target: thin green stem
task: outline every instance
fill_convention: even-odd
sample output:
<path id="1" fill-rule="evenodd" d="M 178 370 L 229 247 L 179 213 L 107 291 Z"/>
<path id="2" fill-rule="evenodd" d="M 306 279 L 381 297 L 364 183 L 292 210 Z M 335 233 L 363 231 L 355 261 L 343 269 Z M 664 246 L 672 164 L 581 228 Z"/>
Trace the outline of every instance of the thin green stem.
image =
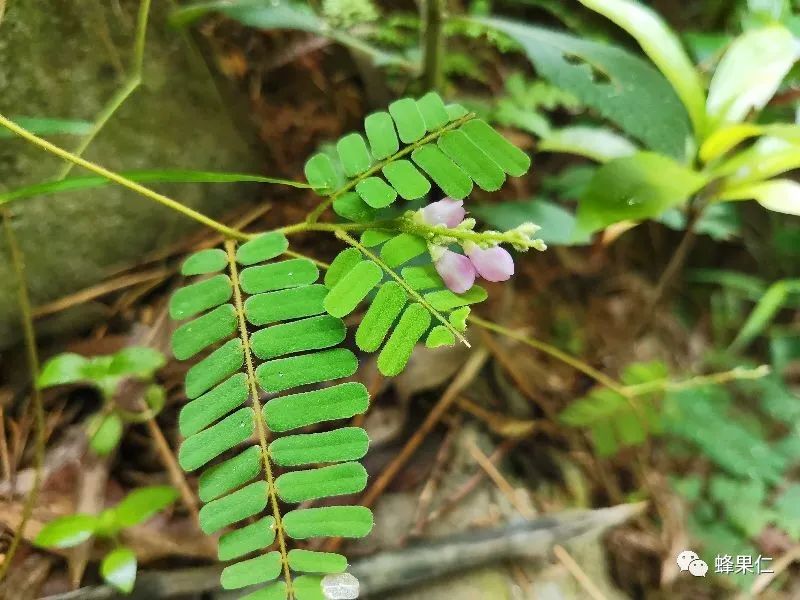
<path id="1" fill-rule="evenodd" d="M 376 174 L 385 166 L 411 153 L 416 149 L 432 141 L 437 139 L 446 132 L 457 128 L 466 122 L 476 117 L 475 113 L 470 113 L 460 118 L 416 141 L 402 149 L 390 157 L 379 162 L 363 173 L 354 178 L 330 195 L 309 214 L 306 220 L 310 223 L 316 222 L 321 215 L 327 210 L 335 200 L 343 194 L 353 189 L 359 183 L 365 179 Z"/>
<path id="2" fill-rule="evenodd" d="M 86 169 L 184 215 L 217 231 L 227 237 L 242 240 L 246 240 L 254 237 L 227 226 L 166 196 L 130 180 L 95 163 L 82 158 L 37 136 L 0 114 L 0 126 L 4 127 L 27 141 L 56 156 Z"/>
<path id="3" fill-rule="evenodd" d="M 626 397 L 631 396 L 624 386 L 586 363 L 566 353 L 551 345 L 534 338 L 529 337 L 493 322 L 485 320 L 474 315 L 469 315 L 468 320 L 478 326 L 516 340 L 553 357 L 590 377 L 599 383 Z"/>
<path id="4" fill-rule="evenodd" d="M 390 222 L 391 226 L 404 232 L 413 234 L 429 240 L 437 236 L 445 238 L 453 238 L 457 240 L 470 241 L 480 244 L 493 243 L 504 243 L 521 247 L 534 248 L 540 250 L 546 249 L 542 240 L 532 240 L 513 230 L 508 232 L 490 231 L 479 232 L 470 229 L 448 228 L 442 225 L 432 225 L 409 218 L 405 217 Z"/>
<path id="5" fill-rule="evenodd" d="M 139 7 L 133 51 L 132 69 L 121 89 L 118 90 L 98 115 L 91 130 L 80 142 L 72 152 L 76 156 L 81 156 L 110 119 L 125 102 L 138 88 L 142 82 L 142 73 L 147 26 L 150 10 L 151 0 L 142 0 Z M 67 162 L 59 171 L 56 176 L 56 180 L 63 180 L 71 171 L 75 163 Z"/>
<path id="6" fill-rule="evenodd" d="M 45 450 L 45 421 L 42 397 L 36 381 L 40 370 L 40 366 L 33 323 L 32 311 L 25 274 L 24 258 L 11 224 L 8 212 L 2 209 L 3 226 L 17 283 L 21 325 L 23 329 L 27 359 L 31 380 L 31 393 L 36 433 L 34 451 L 34 481 L 23 507 L 21 520 L 0 566 L 0 581 L 4 578 L 12 562 L 30 519 L 40 491 Z"/>
<path id="7" fill-rule="evenodd" d="M 421 0 L 421 9 L 424 28 L 422 39 L 423 47 L 423 85 L 430 90 L 440 90 L 442 86 L 443 72 L 443 61 L 445 46 L 443 26 L 444 18 L 444 0 Z"/>
<path id="8" fill-rule="evenodd" d="M 461 332 L 454 328 L 450 322 L 415 290 L 410 287 L 400 276 L 376 255 L 342 230 L 340 229 L 335 231 L 336 236 L 344 242 L 357 249 L 365 256 L 374 262 L 399 284 L 409 296 L 424 307 L 439 321 L 460 341 L 468 347 L 472 346 L 466 339 Z"/>
<path id="9" fill-rule="evenodd" d="M 738 367 L 728 371 L 699 376 L 681 381 L 675 381 L 664 379 L 628 386 L 624 388 L 629 395 L 634 397 L 660 391 L 678 391 L 706 385 L 721 385 L 734 381 L 758 379 L 771 374 L 771 369 L 767 364 L 754 368 L 748 368 Z"/>

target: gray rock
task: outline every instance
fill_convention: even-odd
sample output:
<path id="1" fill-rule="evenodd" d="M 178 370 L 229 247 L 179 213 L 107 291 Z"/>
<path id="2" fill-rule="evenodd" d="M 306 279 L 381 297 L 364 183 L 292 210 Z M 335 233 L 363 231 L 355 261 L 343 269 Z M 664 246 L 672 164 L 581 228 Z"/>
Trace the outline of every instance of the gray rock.
<path id="1" fill-rule="evenodd" d="M 138 1 L 113 2 L 56 0 L 45 10 L 36 2 L 10 2 L 0 28 L 0 112 L 9 117 L 55 117 L 91 120 L 125 81 L 119 67 L 129 68 Z M 84 156 L 114 170 L 158 168 L 253 171 L 252 154 L 227 115 L 204 62 L 183 33 L 170 27 L 166 20 L 169 3 L 153 2 L 145 56 L 144 83 L 113 117 Z M 131 264 L 146 253 L 176 239 L 197 226 L 193 222 L 131 192 L 115 186 L 24 200 L 10 205 L 27 264 L 28 284 L 34 304 L 40 304 L 100 281 L 112 268 Z M 62 163 L 24 140 L 1 138 L 0 143 L 0 191 L 53 179 Z M 203 212 L 216 215 L 255 191 L 253 186 L 172 184 L 154 187 Z M 0 234 L 0 349 L 17 338 L 16 295 L 4 237 Z M 54 136 L 53 142 L 69 149 L 79 143 L 76 137 Z M 69 176 L 87 175 L 78 166 Z"/>

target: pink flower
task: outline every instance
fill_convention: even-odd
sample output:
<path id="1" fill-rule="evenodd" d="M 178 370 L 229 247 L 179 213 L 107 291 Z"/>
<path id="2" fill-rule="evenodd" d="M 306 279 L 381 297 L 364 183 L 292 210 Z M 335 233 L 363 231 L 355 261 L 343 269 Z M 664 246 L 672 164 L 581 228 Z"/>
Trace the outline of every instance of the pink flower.
<path id="1" fill-rule="evenodd" d="M 473 286 L 476 275 L 476 271 L 472 263 L 468 257 L 451 251 L 444 248 L 439 248 L 438 255 L 434 260 L 434 265 L 438 273 L 448 288 L 455 293 L 462 293 L 467 291 Z"/>
<path id="2" fill-rule="evenodd" d="M 465 250 L 475 270 L 480 276 L 488 281 L 494 282 L 507 281 L 514 273 L 514 266 L 513 259 L 509 252 L 499 246 L 495 246 L 484 250 L 475 244 L 465 244 Z"/>
<path id="3" fill-rule="evenodd" d="M 464 219 L 466 212 L 463 207 L 463 201 L 449 198 L 443 199 L 429 204 L 422 209 L 422 216 L 425 222 L 431 225 L 445 225 L 449 228 L 456 228 Z"/>

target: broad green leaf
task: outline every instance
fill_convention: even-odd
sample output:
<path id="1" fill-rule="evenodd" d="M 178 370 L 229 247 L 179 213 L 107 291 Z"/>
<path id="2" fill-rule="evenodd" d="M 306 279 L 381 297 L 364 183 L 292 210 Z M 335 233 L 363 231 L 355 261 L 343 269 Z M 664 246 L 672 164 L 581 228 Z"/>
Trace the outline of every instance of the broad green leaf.
<path id="1" fill-rule="evenodd" d="M 37 378 L 36 383 L 38 388 L 42 389 L 55 386 L 80 382 L 85 381 L 84 368 L 88 361 L 85 357 L 74 353 L 63 353 L 49 360 L 44 364 L 40 373 Z"/>
<path id="2" fill-rule="evenodd" d="M 230 277 L 221 274 L 189 285 L 179 289 L 170 297 L 169 308 L 171 318 L 175 320 L 182 320 L 192 317 L 229 301 L 233 293 Z"/>
<path id="3" fill-rule="evenodd" d="M 800 292 L 800 280 L 783 280 L 775 283 L 766 290 L 745 322 L 730 347 L 731 350 L 740 351 L 747 347 L 756 337 L 765 331 L 777 313 L 785 304 L 790 294 Z"/>
<path id="4" fill-rule="evenodd" d="M 258 294 L 270 291 L 296 287 L 314 283 L 319 275 L 319 268 L 310 260 L 298 258 L 249 267 L 241 271 L 240 278 L 240 283 L 242 290 L 249 294 Z"/>
<path id="5" fill-rule="evenodd" d="M 775 179 L 764 182 L 734 187 L 727 189 L 723 189 L 718 197 L 719 200 L 739 200 L 754 199 L 760 204 L 771 211 L 793 215 L 800 215 L 800 184 L 792 180 L 786 179 Z"/>
<path id="6" fill-rule="evenodd" d="M 277 551 L 273 551 L 264 555 L 249 559 L 230 565 L 224 569 L 221 575 L 221 584 L 224 589 L 238 589 L 273 580 L 280 575 L 282 568 L 281 554 Z"/>
<path id="7" fill-rule="evenodd" d="M 90 133 L 94 125 L 91 121 L 40 117 L 30 117 L 14 116 L 11 120 L 32 133 L 39 136 L 64 135 L 71 135 L 82 136 Z M 10 130 L 4 129 L 0 131 L 0 139 L 9 138 L 13 138 L 14 134 Z"/>
<path id="8" fill-rule="evenodd" d="M 352 133 L 341 138 L 337 143 L 337 150 L 345 175 L 349 177 L 354 177 L 368 170 L 372 163 L 370 155 L 363 137 L 357 133 Z"/>
<path id="9" fill-rule="evenodd" d="M 637 152 L 636 146 L 626 138 L 607 128 L 603 127 L 574 126 L 560 129 L 552 130 L 549 135 L 541 140 L 538 147 L 539 151 L 563 152 L 587 157 L 600 163 L 604 163 L 613 159 L 632 155 Z"/>
<path id="10" fill-rule="evenodd" d="M 336 553 L 312 551 L 300 549 L 295 549 L 288 552 L 289 566 L 293 571 L 303 573 L 318 573 L 322 574 L 335 573 L 339 573 L 345 571 L 348 565 L 346 557 Z"/>
<path id="11" fill-rule="evenodd" d="M 221 536 L 219 540 L 218 553 L 219 560 L 226 561 L 241 557 L 257 550 L 269 547 L 273 542 L 276 536 L 275 521 L 272 516 L 266 516 L 253 523 L 232 531 Z"/>
<path id="12" fill-rule="evenodd" d="M 75 514 L 58 518 L 44 525 L 35 539 L 35 543 L 40 546 L 50 548 L 66 548 L 73 547 L 89 539 L 95 532 L 99 524 L 98 518 L 91 515 Z"/>
<path id="13" fill-rule="evenodd" d="M 629 33 L 640 45 L 644 51 L 671 84 L 682 101 L 692 121 L 696 136 L 702 139 L 706 128 L 705 99 L 704 87 L 698 72 L 684 50 L 678 37 L 659 16 L 655 11 L 637 2 L 629 0 L 580 0 L 583 5 L 605 16 Z"/>
<path id="14" fill-rule="evenodd" d="M 415 345 L 429 328 L 431 320 L 431 314 L 426 308 L 416 302 L 406 308 L 403 313 L 380 354 L 377 363 L 379 371 L 384 375 L 388 377 L 396 375 L 402 371 L 410 358 Z"/>
<path id="15" fill-rule="evenodd" d="M 383 278 L 383 271 L 377 264 L 370 260 L 366 260 L 359 263 L 346 273 L 342 277 L 326 296 L 324 302 L 325 310 L 334 317 L 343 317 L 354 311 L 361 302 Z"/>
<path id="16" fill-rule="evenodd" d="M 501 188 L 505 180 L 505 175 L 502 169 L 462 131 L 456 130 L 444 133 L 438 140 L 437 145 L 443 152 L 447 156 L 457 165 L 482 189 L 488 191 L 495 191 Z"/>
<path id="17" fill-rule="evenodd" d="M 530 167 L 531 161 L 527 155 L 481 119 L 472 119 L 459 128 L 498 165 L 506 174 L 517 177 L 524 175 Z"/>
<path id="18" fill-rule="evenodd" d="M 114 509 L 115 519 L 118 525 L 122 527 L 129 527 L 144 522 L 174 502 L 178 497 L 177 490 L 169 486 L 150 486 L 137 489 L 128 494 Z"/>
<path id="19" fill-rule="evenodd" d="M 244 365 L 244 352 L 241 339 L 237 338 L 229 341 L 189 369 L 185 379 L 185 389 L 188 399 L 194 399 L 228 378 L 238 371 Z"/>
<path id="20" fill-rule="evenodd" d="M 277 393 L 295 387 L 352 376 L 358 368 L 358 361 L 355 355 L 349 350 L 342 348 L 336 348 L 322 351 L 268 361 L 260 365 L 256 370 L 256 378 L 260 387 L 267 393 Z"/>
<path id="21" fill-rule="evenodd" d="M 412 160 L 444 191 L 445 195 L 455 199 L 464 199 L 472 190 L 472 180 L 455 164 L 433 144 L 427 144 L 412 151 Z"/>
<path id="22" fill-rule="evenodd" d="M 173 353 L 177 359 L 182 360 L 188 359 L 210 346 L 219 342 L 233 334 L 237 325 L 237 319 L 234 307 L 230 303 L 217 308 L 181 326 L 172 335 L 172 347 Z"/>
<path id="23" fill-rule="evenodd" d="M 790 31 L 781 25 L 777 24 L 746 32 L 734 40 L 719 63 L 710 84 L 707 103 L 707 111 L 716 128 L 723 123 L 742 122 L 751 111 L 763 108 L 776 92 L 780 84 L 798 58 L 798 43 Z"/>
<path id="24" fill-rule="evenodd" d="M 366 453 L 369 445 L 367 433 L 363 429 L 355 427 L 345 427 L 328 432 L 292 435 L 279 438 L 271 443 L 269 447 L 271 457 L 276 464 L 283 466 L 295 466 L 315 463 L 336 462 L 361 459 Z"/>
<path id="25" fill-rule="evenodd" d="M 236 259 L 239 264 L 246 266 L 252 265 L 269 260 L 281 255 L 288 249 L 289 243 L 285 235 L 280 232 L 268 232 L 248 241 L 239 247 L 236 252 Z"/>
<path id="26" fill-rule="evenodd" d="M 199 512 L 201 529 L 207 534 L 211 534 L 223 528 L 260 513 L 266 507 L 268 498 L 267 485 L 265 481 L 256 481 L 228 495 L 204 505 Z"/>
<path id="27" fill-rule="evenodd" d="M 104 580 L 113 587 L 126 594 L 130 593 L 133 589 L 135 582 L 137 571 L 137 560 L 134 551 L 126 547 L 117 547 L 106 555 L 103 560 L 100 567 L 100 573 Z"/>
<path id="28" fill-rule="evenodd" d="M 369 393 L 363 384 L 355 382 L 348 382 L 326 388 L 279 397 L 268 401 L 264 407 L 264 417 L 270 430 L 276 432 L 281 432 L 325 421 L 349 418 L 366 411 L 369 403 Z"/>
<path id="29" fill-rule="evenodd" d="M 642 152 L 632 156 L 612 160 L 597 170 L 579 204 L 578 211 L 578 223 L 583 231 L 594 231 L 623 220 L 639 220 L 658 216 L 669 208 L 683 204 L 707 182 L 705 176 L 680 165 L 668 157 L 648 152 Z"/>
<path id="30" fill-rule="evenodd" d="M 408 144 L 419 140 L 426 134 L 426 125 L 417 105 L 416 101 L 410 98 L 404 98 L 392 102 L 389 106 L 389 112 L 395 123 L 398 135 L 400 139 L 403 143 Z"/>
<path id="31" fill-rule="evenodd" d="M 122 436 L 123 430 L 123 422 L 120 416 L 116 411 L 105 415 L 101 414 L 94 415 L 87 423 L 87 428 L 90 435 L 89 444 L 93 451 L 100 456 L 105 456 L 112 452 L 117 446 Z"/>
<path id="32" fill-rule="evenodd" d="M 670 85 L 660 73 L 643 60 L 620 48 L 525 24 L 506 20 L 481 18 L 480 22 L 504 32 L 520 43 L 540 74 L 558 87 L 573 94 L 583 105 L 592 108 L 653 150 L 679 158 L 685 157 L 687 140 L 691 135 L 686 110 Z"/>
<path id="33" fill-rule="evenodd" d="M 182 443 L 178 455 L 178 460 L 182 468 L 187 471 L 192 471 L 204 465 L 221 454 L 248 440 L 254 434 L 254 416 L 252 408 L 246 407 L 233 413 L 218 423 L 205 430 L 191 436 Z"/>
<path id="34" fill-rule="evenodd" d="M 334 287 L 341 279 L 341 278 L 362 261 L 362 256 L 360 251 L 355 248 L 347 248 L 338 254 L 333 260 L 325 274 L 324 279 L 324 285 L 330 289 Z"/>
<path id="35" fill-rule="evenodd" d="M 305 539 L 324 536 L 354 538 L 360 538 L 366 536 L 373 528 L 373 517 L 371 512 L 368 508 L 361 506 L 331 506 L 319 508 L 298 509 L 285 514 L 283 522 L 287 534 L 294 539 Z"/>
<path id="36" fill-rule="evenodd" d="M 388 112 L 383 111 L 371 114 L 365 118 L 364 122 L 366 135 L 369 142 L 373 157 L 377 160 L 382 160 L 387 158 L 399 151 L 399 141 L 395 129 L 394 123 Z"/>
<path id="37" fill-rule="evenodd" d="M 317 315 L 324 312 L 324 300 L 328 292 L 324 285 L 318 284 L 313 284 L 251 296 L 245 301 L 244 310 L 247 320 L 254 325 L 264 325 L 280 321 L 284 321 Z"/>
<path id="38" fill-rule="evenodd" d="M 400 285 L 395 282 L 388 282 L 382 285 L 369 307 L 356 332 L 356 344 L 362 351 L 373 352 L 377 350 L 383 342 L 391 327 L 407 303 L 407 294 Z"/>
<path id="39" fill-rule="evenodd" d="M 204 471 L 199 479 L 198 496 L 204 502 L 209 502 L 234 490 L 253 480 L 260 473 L 262 464 L 261 451 L 259 446 L 251 446 L 235 456 Z"/>
<path id="40" fill-rule="evenodd" d="M 431 184 L 410 161 L 404 159 L 391 162 L 385 165 L 381 171 L 391 185 L 404 200 L 413 200 L 424 197 L 430 190 Z"/>
<path id="41" fill-rule="evenodd" d="M 204 429 L 209 425 L 243 404 L 248 399 L 249 393 L 246 374 L 237 373 L 201 396 L 191 401 L 182 408 L 179 415 L 179 428 L 182 436 L 188 437 Z"/>
<path id="42" fill-rule="evenodd" d="M 249 174 L 169 169 L 155 170 L 122 171 L 117 174 L 137 183 L 223 183 L 250 182 L 271 183 L 301 188 L 309 187 L 304 183 Z M 87 176 L 66 179 L 36 184 L 0 193 L 0 205 L 16 200 L 34 197 L 46 196 L 62 192 L 91 189 L 111 185 L 113 181 L 101 176 Z"/>
<path id="43" fill-rule="evenodd" d="M 187 276 L 200 275 L 214 273 L 221 271 L 228 265 L 228 259 L 226 253 L 220 249 L 205 249 L 190 255 L 183 263 L 181 267 L 181 274 Z"/>
<path id="44" fill-rule="evenodd" d="M 284 502 L 297 503 L 327 497 L 354 494 L 363 491 L 367 482 L 367 473 L 363 466 L 356 462 L 348 462 L 314 469 L 287 472 L 277 478 L 275 484 L 278 495 Z"/>
<path id="45" fill-rule="evenodd" d="M 532 199 L 527 201 L 484 204 L 478 204 L 471 206 L 470 213 L 495 229 L 503 231 L 512 229 L 526 222 L 534 222 L 542 228 L 536 235 L 549 245 L 581 245 L 589 243 L 591 236 L 577 230 L 575 215 L 558 204 L 542 199 Z"/>

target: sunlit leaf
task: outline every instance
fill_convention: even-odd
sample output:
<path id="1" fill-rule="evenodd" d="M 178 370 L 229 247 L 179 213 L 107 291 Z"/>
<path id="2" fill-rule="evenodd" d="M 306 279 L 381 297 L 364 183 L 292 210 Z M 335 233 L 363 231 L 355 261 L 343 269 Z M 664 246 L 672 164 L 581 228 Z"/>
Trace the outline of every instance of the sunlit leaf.
<path id="1" fill-rule="evenodd" d="M 99 523 L 98 518 L 90 515 L 75 514 L 58 518 L 45 524 L 36 537 L 35 543 L 40 546 L 50 548 L 67 548 L 75 546 L 89 539 L 97 529 Z"/>
<path id="2" fill-rule="evenodd" d="M 133 589 L 136 577 L 137 569 L 137 561 L 135 553 L 130 548 L 124 547 L 117 547 L 106 555 L 101 563 L 100 570 L 101 575 L 105 581 L 118 590 L 126 594 L 130 593 Z"/>
<path id="3" fill-rule="evenodd" d="M 554 130 L 542 140 L 537 148 L 541 151 L 562 152 L 584 156 L 601 163 L 617 158 L 633 155 L 637 152 L 636 146 L 626 138 L 607 128 L 582 126 L 575 126 Z"/>

